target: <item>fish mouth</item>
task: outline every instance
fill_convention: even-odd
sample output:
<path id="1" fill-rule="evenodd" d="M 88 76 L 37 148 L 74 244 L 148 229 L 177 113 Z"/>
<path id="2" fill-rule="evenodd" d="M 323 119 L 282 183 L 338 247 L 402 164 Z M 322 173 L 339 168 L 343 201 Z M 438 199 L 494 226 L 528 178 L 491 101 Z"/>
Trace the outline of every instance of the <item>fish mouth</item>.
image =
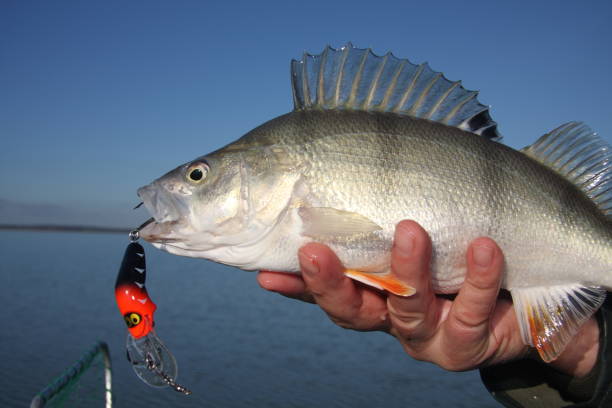
<path id="1" fill-rule="evenodd" d="M 184 228 L 185 223 L 180 220 L 174 221 L 158 222 L 153 218 L 150 219 L 137 229 L 139 236 L 147 242 L 164 244 L 181 242 L 184 240 L 178 235 L 178 231 Z"/>
<path id="2" fill-rule="evenodd" d="M 189 213 L 187 207 L 184 202 L 165 190 L 155 182 L 140 188 L 137 193 L 147 210 L 153 216 L 140 226 L 137 230 L 141 238 L 151 243 L 175 243 L 183 241 L 181 237 L 188 224 L 186 217 Z"/>
<path id="3" fill-rule="evenodd" d="M 170 222 L 178 220 L 188 213 L 185 203 L 173 194 L 169 192 L 162 186 L 158 184 L 158 181 L 138 189 L 137 193 L 147 210 L 158 223 Z"/>

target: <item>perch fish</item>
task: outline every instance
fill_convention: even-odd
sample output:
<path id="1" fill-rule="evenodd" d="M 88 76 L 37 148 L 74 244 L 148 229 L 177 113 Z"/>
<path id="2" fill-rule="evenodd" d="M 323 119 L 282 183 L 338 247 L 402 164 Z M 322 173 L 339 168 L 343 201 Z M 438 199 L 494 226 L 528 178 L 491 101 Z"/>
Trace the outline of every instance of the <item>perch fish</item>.
<path id="1" fill-rule="evenodd" d="M 407 297 L 415 291 L 390 275 L 390 253 L 395 225 L 402 219 L 414 219 L 429 232 L 433 244 L 432 281 L 436 293 L 454 293 L 460 288 L 466 273 L 465 252 L 471 240 L 483 235 L 495 239 L 505 253 L 506 265 L 502 287 L 511 292 L 524 343 L 537 348 L 544 361 L 555 359 L 580 327 L 600 306 L 612 284 L 612 148 L 583 123 L 569 122 L 547 133 L 531 145 L 518 151 L 499 143 L 500 135 L 487 107 L 478 102 L 476 91 L 469 91 L 423 64 L 417 65 L 389 54 L 382 56 L 349 45 L 336 49 L 326 47 L 319 55 L 304 54 L 302 59 L 291 63 L 294 111 L 266 122 L 225 147 L 180 166 L 137 191 L 154 220 L 140 231 L 141 236 L 158 248 L 179 255 L 204 258 L 248 270 L 268 270 L 299 273 L 297 250 L 310 241 L 322 242 L 336 252 L 346 269 L 346 275 L 363 283 Z"/>

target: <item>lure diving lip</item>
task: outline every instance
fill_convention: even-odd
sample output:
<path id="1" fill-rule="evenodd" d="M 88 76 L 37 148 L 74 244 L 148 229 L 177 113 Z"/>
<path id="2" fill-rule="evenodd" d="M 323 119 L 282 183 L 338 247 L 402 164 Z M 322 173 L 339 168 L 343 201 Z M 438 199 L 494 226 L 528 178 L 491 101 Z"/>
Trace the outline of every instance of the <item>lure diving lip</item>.
<path id="1" fill-rule="evenodd" d="M 178 372 L 176 360 L 172 354 L 159 338 L 153 329 L 155 324 L 154 315 L 157 307 L 148 294 L 145 286 L 146 274 L 146 265 L 144 248 L 136 242 L 138 238 L 138 229 L 130 233 L 131 242 L 127 247 L 118 274 L 115 286 L 115 296 L 119 310 L 123 317 L 128 329 L 126 346 L 128 359 L 138 377 L 147 384 L 154 387 L 162 387 L 169 386 L 179 392 L 189 395 L 191 391 L 175 382 Z"/>

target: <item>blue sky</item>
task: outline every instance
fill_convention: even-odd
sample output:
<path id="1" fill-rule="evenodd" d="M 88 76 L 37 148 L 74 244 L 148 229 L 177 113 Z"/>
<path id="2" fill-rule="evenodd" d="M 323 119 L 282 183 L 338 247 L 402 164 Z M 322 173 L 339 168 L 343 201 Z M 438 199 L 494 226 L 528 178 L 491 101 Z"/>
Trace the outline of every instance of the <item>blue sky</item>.
<path id="1" fill-rule="evenodd" d="M 133 226 L 147 217 L 144 211 L 130 210 L 137 202 L 135 189 L 180 164 L 229 143 L 252 128 L 293 108 L 288 70 L 290 58 L 300 58 L 302 51 L 320 52 L 325 45 L 340 46 L 350 41 L 357 47 L 371 47 L 379 55 L 388 51 L 417 63 L 427 61 L 451 80 L 461 79 L 466 88 L 480 90 L 480 101 L 490 106 L 508 145 L 520 148 L 563 122 L 582 119 L 611 142 L 612 138 L 612 3 L 608 1 L 570 2 L 474 1 L 399 2 L 319 1 L 298 2 L 232 1 L 46 1 L 7 0 L 0 2 L 0 222 L 59 222 L 122 226 Z"/>

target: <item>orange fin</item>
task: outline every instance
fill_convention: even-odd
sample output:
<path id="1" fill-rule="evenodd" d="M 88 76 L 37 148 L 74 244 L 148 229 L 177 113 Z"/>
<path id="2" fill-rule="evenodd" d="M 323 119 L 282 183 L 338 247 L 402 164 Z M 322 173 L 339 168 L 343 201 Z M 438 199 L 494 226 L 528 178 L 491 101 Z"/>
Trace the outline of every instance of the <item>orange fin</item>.
<path id="1" fill-rule="evenodd" d="M 535 347 L 544 361 L 549 362 L 557 358 L 562 352 L 584 323 L 601 306 L 607 294 L 603 288 L 594 286 L 590 287 L 577 284 L 564 285 L 547 287 L 529 287 L 511 290 L 512 297 L 522 337 L 524 343 Z"/>
<path id="2" fill-rule="evenodd" d="M 344 272 L 345 276 L 378 289 L 385 290 L 399 296 L 409 297 L 415 293 L 415 289 L 409 286 L 395 277 L 395 276 L 390 273 L 380 273 L 364 272 L 356 270 L 348 269 Z"/>

